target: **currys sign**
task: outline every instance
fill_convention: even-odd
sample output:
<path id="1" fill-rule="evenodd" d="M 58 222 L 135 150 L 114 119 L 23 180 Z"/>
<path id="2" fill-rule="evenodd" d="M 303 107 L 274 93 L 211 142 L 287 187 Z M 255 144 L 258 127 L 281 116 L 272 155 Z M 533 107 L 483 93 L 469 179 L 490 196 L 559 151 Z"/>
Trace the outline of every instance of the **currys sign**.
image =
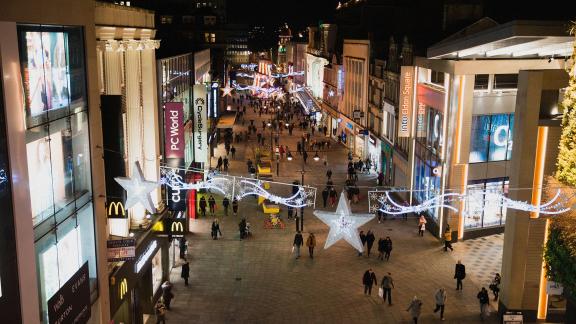
<path id="1" fill-rule="evenodd" d="M 185 144 L 183 126 L 184 115 L 183 103 L 179 102 L 170 102 L 165 104 L 165 146 L 166 158 L 184 158 L 184 150 Z"/>

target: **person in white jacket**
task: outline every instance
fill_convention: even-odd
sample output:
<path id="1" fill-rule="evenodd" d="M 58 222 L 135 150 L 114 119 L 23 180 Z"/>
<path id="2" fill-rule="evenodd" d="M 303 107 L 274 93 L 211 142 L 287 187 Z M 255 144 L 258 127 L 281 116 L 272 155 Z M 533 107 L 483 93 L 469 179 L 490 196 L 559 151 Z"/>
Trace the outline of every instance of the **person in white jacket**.
<path id="1" fill-rule="evenodd" d="M 443 288 L 439 288 L 436 292 L 434 297 L 435 299 L 436 307 L 434 311 L 435 314 L 439 309 L 440 311 L 440 316 L 442 321 L 444 321 L 445 320 L 444 315 L 445 304 L 447 296 L 446 294 L 446 290 Z"/>

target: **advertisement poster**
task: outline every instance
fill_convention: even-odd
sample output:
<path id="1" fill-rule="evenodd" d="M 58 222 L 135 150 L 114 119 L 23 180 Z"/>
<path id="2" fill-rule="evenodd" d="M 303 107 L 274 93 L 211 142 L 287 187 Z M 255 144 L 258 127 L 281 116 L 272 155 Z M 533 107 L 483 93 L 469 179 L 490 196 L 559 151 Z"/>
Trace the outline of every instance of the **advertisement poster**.
<path id="1" fill-rule="evenodd" d="M 107 243 L 108 262 L 129 261 L 134 259 L 136 254 L 135 252 L 136 246 L 136 239 L 122 239 L 120 240 L 108 240 Z"/>
<path id="2" fill-rule="evenodd" d="M 69 70 L 67 62 L 68 51 L 67 46 L 67 34 L 60 32 L 26 32 L 26 52 L 27 58 L 24 75 L 26 95 L 26 104 L 28 115 L 35 116 L 50 110 L 66 107 L 69 105 L 69 91 L 70 87 L 69 74 Z"/>
<path id="3" fill-rule="evenodd" d="M 184 136 L 183 121 L 184 123 L 184 114 L 183 103 L 179 102 L 170 102 L 165 104 L 165 152 L 166 158 L 184 158 L 185 141 Z"/>
<path id="4" fill-rule="evenodd" d="M 194 149 L 194 158 L 195 162 L 207 162 L 208 153 L 207 130 L 208 125 L 207 122 L 207 105 L 206 101 L 207 97 L 206 85 L 198 84 L 193 87 L 193 105 L 194 125 L 193 129 Z"/>
<path id="5" fill-rule="evenodd" d="M 48 300 L 48 315 L 50 324 L 71 323 L 85 323 L 89 320 L 91 313 L 89 278 L 88 261 L 60 288 L 57 293 Z"/>
<path id="6" fill-rule="evenodd" d="M 414 67 L 408 66 L 402 66 L 401 69 L 400 92 L 399 105 L 399 118 L 398 137 L 410 137 L 411 123 L 411 117 L 413 96 L 414 86 Z"/>

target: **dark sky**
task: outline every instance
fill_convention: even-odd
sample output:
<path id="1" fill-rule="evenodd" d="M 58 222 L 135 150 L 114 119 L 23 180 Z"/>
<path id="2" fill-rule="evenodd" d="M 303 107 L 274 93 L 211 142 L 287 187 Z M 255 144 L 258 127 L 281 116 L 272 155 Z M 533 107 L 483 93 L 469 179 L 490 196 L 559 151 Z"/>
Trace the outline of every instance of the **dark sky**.
<path id="1" fill-rule="evenodd" d="M 262 25 L 271 26 L 280 25 L 286 22 L 295 30 L 301 29 L 309 25 L 317 24 L 319 20 L 323 20 L 332 17 L 339 0 L 273 0 L 269 1 L 257 0 L 229 0 L 227 5 L 228 7 L 228 20 L 232 22 L 245 23 L 252 25 Z"/>

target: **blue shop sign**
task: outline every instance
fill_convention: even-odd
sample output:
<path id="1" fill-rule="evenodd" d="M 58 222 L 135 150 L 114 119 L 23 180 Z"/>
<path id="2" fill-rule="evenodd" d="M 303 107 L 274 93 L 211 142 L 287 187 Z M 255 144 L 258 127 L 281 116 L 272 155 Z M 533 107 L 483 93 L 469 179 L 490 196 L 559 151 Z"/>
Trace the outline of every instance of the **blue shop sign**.
<path id="1" fill-rule="evenodd" d="M 353 130 L 353 125 L 349 122 L 346 123 L 347 128 L 350 128 L 348 129 Z"/>

